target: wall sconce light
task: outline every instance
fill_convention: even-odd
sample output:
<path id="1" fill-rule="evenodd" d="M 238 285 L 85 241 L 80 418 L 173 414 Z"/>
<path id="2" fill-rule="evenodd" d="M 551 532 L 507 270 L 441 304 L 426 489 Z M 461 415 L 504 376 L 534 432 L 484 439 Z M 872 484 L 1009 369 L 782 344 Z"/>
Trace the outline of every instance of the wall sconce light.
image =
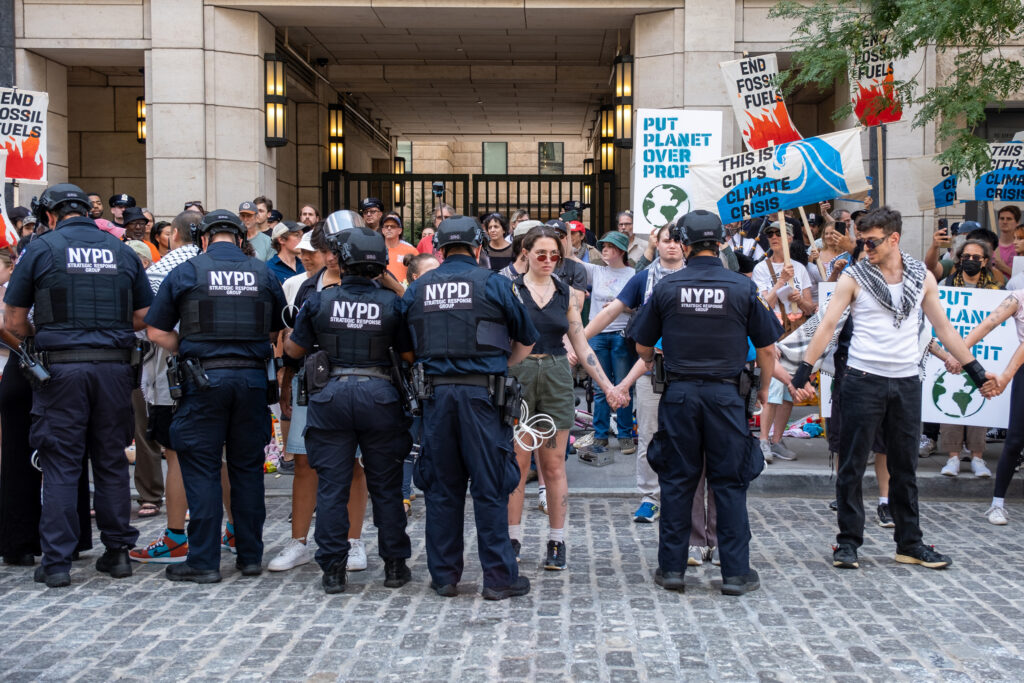
<path id="1" fill-rule="evenodd" d="M 400 207 L 404 205 L 404 180 L 400 180 L 396 179 L 394 183 L 393 198 L 393 206 Z M 397 175 L 404 175 L 406 170 L 406 160 L 402 157 L 396 157 L 393 159 L 394 173 Z"/>
<path id="2" fill-rule="evenodd" d="M 145 98 L 142 96 L 136 98 L 137 112 L 137 141 L 142 144 L 145 144 L 147 136 L 147 126 L 146 117 L 147 115 Z"/>
<path id="3" fill-rule="evenodd" d="M 264 57 L 265 75 L 265 143 L 267 147 L 279 147 L 287 144 L 285 122 L 285 114 L 287 101 L 285 87 L 285 62 L 273 53 L 266 53 Z"/>
<path id="4" fill-rule="evenodd" d="M 609 105 L 601 106 L 600 113 L 601 133 L 599 145 L 600 145 L 600 172 L 605 173 L 609 173 L 614 171 L 614 108 Z"/>
<path id="5" fill-rule="evenodd" d="M 615 96 L 613 100 L 614 106 L 614 145 L 623 148 L 632 148 L 632 107 L 633 103 L 632 90 L 633 67 L 634 59 L 632 55 L 619 55 L 614 61 Z"/>
<path id="6" fill-rule="evenodd" d="M 328 137 L 329 171 L 344 171 L 344 110 L 341 104 L 328 105 Z"/>
<path id="7" fill-rule="evenodd" d="M 594 175 L 594 158 L 586 158 L 583 162 L 583 171 L 584 175 Z"/>

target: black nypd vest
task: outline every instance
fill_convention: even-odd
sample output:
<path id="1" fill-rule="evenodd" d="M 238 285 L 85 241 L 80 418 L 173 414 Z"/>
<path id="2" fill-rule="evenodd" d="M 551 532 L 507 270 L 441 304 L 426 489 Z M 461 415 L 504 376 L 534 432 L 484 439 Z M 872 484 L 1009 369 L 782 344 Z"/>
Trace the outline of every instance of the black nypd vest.
<path id="1" fill-rule="evenodd" d="M 274 301 L 266 282 L 267 267 L 257 259 L 249 258 L 243 261 L 220 261 L 203 252 L 189 260 L 196 272 L 196 283 L 186 294 L 181 304 L 180 338 L 193 341 L 246 342 L 266 342 L 270 331 Z"/>
<path id="2" fill-rule="evenodd" d="M 49 330 L 133 330 L 133 281 L 129 274 L 139 265 L 135 254 L 127 251 L 119 240 L 108 234 L 99 242 L 81 242 L 72 244 L 59 229 L 45 234 L 40 238 L 49 249 L 54 264 L 38 281 L 34 295 L 35 304 L 34 322 L 39 328 Z"/>
<path id="3" fill-rule="evenodd" d="M 511 349 L 508 327 L 503 309 L 486 297 L 485 290 L 488 277 L 504 277 L 481 267 L 451 275 L 440 268 L 430 271 L 417 280 L 417 295 L 407 314 L 409 324 L 415 336 L 416 356 L 420 358 L 473 358 L 508 355 Z"/>
<path id="4" fill-rule="evenodd" d="M 403 322 L 401 318 L 395 311 L 396 294 L 379 286 L 367 287 L 348 285 L 343 281 L 342 285 L 322 290 L 319 299 L 319 311 L 313 321 L 318 347 L 327 353 L 332 366 L 359 367 L 390 365 L 389 348 L 393 343 Z"/>

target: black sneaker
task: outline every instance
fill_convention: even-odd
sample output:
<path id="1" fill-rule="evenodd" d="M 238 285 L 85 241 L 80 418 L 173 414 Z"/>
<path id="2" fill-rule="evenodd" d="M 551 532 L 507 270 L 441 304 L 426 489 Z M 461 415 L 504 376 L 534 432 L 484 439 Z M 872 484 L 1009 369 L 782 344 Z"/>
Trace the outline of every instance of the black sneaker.
<path id="1" fill-rule="evenodd" d="M 35 562 L 34 554 L 30 553 L 26 553 L 20 554 L 3 555 L 3 563 L 12 566 L 34 566 Z"/>
<path id="2" fill-rule="evenodd" d="M 566 547 L 564 542 L 558 542 L 549 540 L 547 544 L 547 554 L 544 566 L 544 569 L 549 570 L 558 571 L 566 569 Z"/>
<path id="3" fill-rule="evenodd" d="M 236 562 L 236 567 L 243 576 L 252 577 L 261 575 L 263 570 L 261 563 L 248 563 Z"/>
<path id="4" fill-rule="evenodd" d="M 754 591 L 760 588 L 759 576 L 756 570 L 751 569 L 748 573 L 742 576 L 724 577 L 721 591 L 725 595 L 737 596 Z"/>
<path id="5" fill-rule="evenodd" d="M 828 505 L 829 509 L 833 511 L 837 511 L 838 509 L 838 503 L 837 499 L 833 499 Z"/>
<path id="6" fill-rule="evenodd" d="M 520 563 L 521 543 L 519 540 L 513 539 L 512 538 L 511 543 L 515 556 L 516 561 Z"/>
<path id="7" fill-rule="evenodd" d="M 346 572 L 347 558 L 342 558 L 332 562 L 323 572 L 322 581 L 322 586 L 327 594 L 336 594 L 343 593 L 346 588 Z"/>
<path id="8" fill-rule="evenodd" d="M 129 555 L 129 551 L 127 548 L 117 549 L 107 548 L 104 553 L 97 561 L 95 566 L 97 571 L 108 574 L 113 578 L 125 578 L 132 576 L 132 567 Z"/>
<path id="9" fill-rule="evenodd" d="M 47 574 L 41 565 L 35 568 L 33 579 L 36 583 L 45 583 L 49 588 L 68 587 L 71 583 L 70 572 L 58 572 Z"/>
<path id="10" fill-rule="evenodd" d="M 897 551 L 895 558 L 896 562 L 907 564 L 917 564 L 927 568 L 938 569 L 946 568 L 952 564 L 951 558 L 934 550 L 934 546 L 922 544 L 916 548 L 903 551 Z"/>
<path id="11" fill-rule="evenodd" d="M 519 576 L 511 585 L 499 588 L 494 588 L 484 587 L 482 591 L 482 596 L 488 600 L 500 600 L 525 595 L 530 591 L 530 583 L 527 577 L 523 576 Z"/>
<path id="12" fill-rule="evenodd" d="M 406 564 L 404 559 L 401 558 L 385 559 L 385 576 L 384 587 L 397 588 L 403 586 L 411 580 L 411 571 Z"/>
<path id="13" fill-rule="evenodd" d="M 681 592 L 685 592 L 684 572 L 665 572 L 659 567 L 656 571 L 654 578 L 656 584 L 668 590 Z"/>
<path id="14" fill-rule="evenodd" d="M 221 575 L 219 570 L 201 570 L 190 567 L 187 563 L 169 564 L 165 571 L 165 575 L 168 580 L 178 582 L 192 582 L 202 584 L 217 583 L 221 581 Z"/>
<path id="15" fill-rule="evenodd" d="M 858 569 L 859 567 L 857 552 L 853 546 L 845 545 L 833 546 L 833 566 L 838 568 L 851 569 Z"/>
<path id="16" fill-rule="evenodd" d="M 442 597 L 455 597 L 458 593 L 457 584 L 446 584 L 440 585 L 431 580 L 431 589 L 435 591 L 436 594 Z"/>
<path id="17" fill-rule="evenodd" d="M 878 506 L 877 511 L 877 522 L 880 527 L 885 528 L 894 528 L 895 524 L 888 505 L 886 502 Z"/>

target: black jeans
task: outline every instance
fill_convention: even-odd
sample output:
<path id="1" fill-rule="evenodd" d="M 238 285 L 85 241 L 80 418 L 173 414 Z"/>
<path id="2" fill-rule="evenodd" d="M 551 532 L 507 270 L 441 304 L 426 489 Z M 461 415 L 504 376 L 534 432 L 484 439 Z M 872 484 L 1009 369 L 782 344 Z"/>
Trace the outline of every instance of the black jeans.
<path id="1" fill-rule="evenodd" d="M 837 545 L 862 546 L 865 517 L 863 502 L 862 480 L 876 433 L 880 429 L 885 438 L 887 449 L 887 465 L 890 476 L 889 507 L 895 523 L 894 537 L 898 551 L 912 550 L 922 544 L 922 535 L 919 521 L 916 471 L 918 457 L 921 408 L 921 384 L 917 376 L 902 378 L 887 378 L 848 367 L 842 381 L 840 452 L 837 491 L 839 532 L 837 536 Z"/>

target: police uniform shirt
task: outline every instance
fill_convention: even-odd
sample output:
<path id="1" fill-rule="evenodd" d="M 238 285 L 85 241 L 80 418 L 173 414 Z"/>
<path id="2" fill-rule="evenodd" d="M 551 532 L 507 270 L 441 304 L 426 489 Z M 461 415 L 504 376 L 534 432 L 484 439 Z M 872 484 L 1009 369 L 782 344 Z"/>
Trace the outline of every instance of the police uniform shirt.
<path id="1" fill-rule="evenodd" d="M 92 220 L 84 217 L 72 217 L 61 222 L 55 230 L 34 238 L 22 254 L 11 276 L 4 299 L 5 303 L 14 307 L 31 308 L 36 302 L 37 283 L 55 265 L 51 248 L 53 241 L 63 237 L 68 243 L 68 262 L 83 265 L 79 272 L 108 272 L 112 267 L 131 280 L 132 311 L 136 311 L 150 305 L 153 294 L 140 259 L 132 249 L 110 234 L 100 230 Z M 65 329 L 47 331 L 45 324 L 37 328 L 35 340 L 38 348 L 45 350 L 88 348 L 134 348 L 137 338 L 129 323 L 128 329 L 69 330 Z"/>
<path id="2" fill-rule="evenodd" d="M 399 322 L 395 329 L 395 335 L 391 345 L 397 354 L 413 351 L 412 339 L 402 317 L 401 299 L 394 294 L 391 311 L 364 311 L 354 310 L 341 312 L 339 324 L 349 329 L 357 329 L 379 323 L 386 315 L 394 316 Z M 317 347 L 317 332 L 315 321 L 320 312 L 324 292 L 329 292 L 335 288 L 319 291 L 312 290 L 305 300 L 297 316 L 290 338 L 296 344 L 307 350 Z M 380 289 L 379 284 L 366 278 L 348 275 L 340 286 L 341 290 L 356 297 Z M 390 361 L 375 362 L 369 361 L 365 363 L 352 363 L 352 366 L 362 367 L 377 366 L 390 366 Z"/>
<path id="3" fill-rule="evenodd" d="M 172 330 L 179 321 L 181 307 L 184 298 L 197 283 L 196 270 L 191 260 L 178 266 L 168 274 L 160 288 L 145 319 L 147 324 L 162 330 Z M 267 341 L 253 342 L 198 342 L 181 339 L 179 353 L 185 357 L 207 358 L 231 356 L 245 358 L 266 359 L 271 357 L 273 351 L 268 337 Z M 278 331 L 284 328 L 281 313 L 286 305 L 284 293 L 276 277 L 258 259 L 254 259 L 258 264 L 258 286 L 269 290 L 274 303 L 271 315 L 271 331 Z M 204 252 L 217 261 L 240 263 L 250 259 L 237 246 L 228 242 L 215 242 Z"/>
<path id="4" fill-rule="evenodd" d="M 538 333 L 529 317 L 524 305 L 514 292 L 512 282 L 507 278 L 495 274 L 487 279 L 484 296 L 504 311 L 508 332 L 513 340 L 525 345 L 533 345 L 537 339 Z M 507 374 L 507 355 L 497 355 L 474 358 L 461 358 L 429 357 L 416 359 L 423 362 L 426 374 L 431 375 L 496 374 Z M 479 267 L 471 256 L 454 254 L 446 258 L 438 268 L 432 271 L 437 279 L 452 279 Z M 408 314 L 426 280 L 422 277 L 411 284 L 401 301 L 401 310 L 408 320 Z M 467 339 L 467 345 L 476 341 Z"/>
<path id="5" fill-rule="evenodd" d="M 639 310 L 629 334 L 639 345 L 652 346 L 662 337 L 666 370 L 677 374 L 722 379 L 736 378 L 744 366 L 748 347 L 747 336 L 758 349 L 770 345 L 780 337 L 783 331 L 775 316 L 760 297 L 754 284 L 750 279 L 726 269 L 718 257 L 698 256 L 688 260 L 686 268 L 666 276 L 657 284 L 649 301 Z"/>

